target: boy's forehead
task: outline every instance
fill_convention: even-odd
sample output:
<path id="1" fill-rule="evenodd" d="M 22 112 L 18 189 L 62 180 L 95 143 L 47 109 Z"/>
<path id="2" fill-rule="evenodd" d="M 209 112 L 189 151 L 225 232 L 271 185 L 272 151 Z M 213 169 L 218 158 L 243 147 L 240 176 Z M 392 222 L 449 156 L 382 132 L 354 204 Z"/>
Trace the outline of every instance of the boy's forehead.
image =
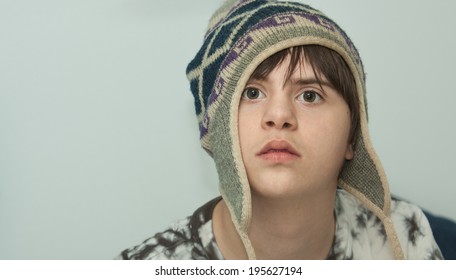
<path id="1" fill-rule="evenodd" d="M 250 76 L 249 82 L 256 81 L 272 82 L 278 78 L 282 78 L 284 84 L 288 82 L 295 83 L 309 83 L 309 81 L 316 81 L 319 83 L 329 83 L 327 79 L 324 74 L 323 74 L 303 56 L 293 64 L 290 54 L 287 54 L 284 59 L 275 66 L 267 75 L 263 76 L 259 76 L 254 74 Z M 263 61 L 263 62 L 267 62 L 268 58 Z"/>

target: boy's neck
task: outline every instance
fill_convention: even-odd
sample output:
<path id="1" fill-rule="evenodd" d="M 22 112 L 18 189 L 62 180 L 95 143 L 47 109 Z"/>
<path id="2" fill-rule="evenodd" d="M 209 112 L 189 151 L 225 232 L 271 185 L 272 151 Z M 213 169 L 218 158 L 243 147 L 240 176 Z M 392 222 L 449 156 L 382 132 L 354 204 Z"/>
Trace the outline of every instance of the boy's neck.
<path id="1" fill-rule="evenodd" d="M 249 236 L 258 259 L 325 259 L 330 251 L 334 237 L 335 227 L 334 207 L 335 191 L 333 193 L 305 199 L 300 198 L 281 200 L 260 198 L 253 195 L 252 200 L 252 220 L 249 232 Z M 219 247 L 225 259 L 245 259 L 246 255 L 244 247 L 236 231 L 227 207 L 223 200 L 215 207 L 213 220 L 214 232 Z"/>

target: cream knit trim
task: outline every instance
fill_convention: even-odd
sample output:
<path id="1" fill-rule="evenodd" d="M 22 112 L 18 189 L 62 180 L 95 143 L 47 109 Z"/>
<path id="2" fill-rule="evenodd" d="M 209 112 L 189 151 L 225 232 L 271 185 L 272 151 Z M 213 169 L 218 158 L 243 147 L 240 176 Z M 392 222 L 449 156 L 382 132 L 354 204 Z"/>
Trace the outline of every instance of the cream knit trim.
<path id="1" fill-rule="evenodd" d="M 254 249 L 248 236 L 248 231 L 244 229 L 243 228 L 237 221 L 236 219 L 233 219 L 233 217 L 236 217 L 235 212 L 230 203 L 228 203 L 228 200 L 222 188 L 219 188 L 221 194 L 230 213 L 231 219 L 240 238 L 244 246 L 247 255 L 249 260 L 256 260 L 256 255 Z"/>

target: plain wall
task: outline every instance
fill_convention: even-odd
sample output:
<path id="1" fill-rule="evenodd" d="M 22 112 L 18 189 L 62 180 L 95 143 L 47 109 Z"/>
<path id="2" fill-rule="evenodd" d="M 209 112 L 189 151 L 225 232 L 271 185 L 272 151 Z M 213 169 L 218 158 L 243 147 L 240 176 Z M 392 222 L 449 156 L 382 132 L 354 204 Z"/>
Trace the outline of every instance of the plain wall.
<path id="1" fill-rule="evenodd" d="M 200 147 L 193 101 L 185 75 L 186 66 L 200 46 L 209 17 L 222 1 L 204 0 L 180 1 L 112 0 L 40 0 L 0 1 L 0 259 L 112 259 L 123 249 L 141 242 L 173 221 L 191 214 L 195 209 L 218 194 L 216 170 L 211 159 Z M 393 193 L 412 201 L 434 213 L 456 218 L 455 185 L 456 134 L 454 129 L 456 94 L 454 83 L 456 59 L 456 19 L 453 15 L 456 5 L 455 1 L 410 1 L 314 0 L 306 2 L 322 10 L 344 28 L 360 51 L 367 73 L 370 133 L 377 151 L 384 165 Z"/>

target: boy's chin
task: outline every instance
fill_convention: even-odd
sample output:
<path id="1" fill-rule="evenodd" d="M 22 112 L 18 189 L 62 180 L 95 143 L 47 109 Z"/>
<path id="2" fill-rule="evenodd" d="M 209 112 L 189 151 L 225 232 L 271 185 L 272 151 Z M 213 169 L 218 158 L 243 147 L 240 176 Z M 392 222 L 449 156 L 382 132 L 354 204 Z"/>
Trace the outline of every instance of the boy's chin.
<path id="1" fill-rule="evenodd" d="M 255 196 L 259 198 L 268 199 L 287 199 L 296 198 L 310 193 L 301 186 L 298 186 L 286 184 L 281 184 L 265 184 L 260 187 L 252 187 L 252 196 Z"/>
<path id="2" fill-rule="evenodd" d="M 251 185 L 252 196 L 262 199 L 289 199 L 293 200 L 302 198 L 303 199 L 308 199 L 312 197 L 324 195 L 335 191 L 336 187 L 331 186 L 335 184 L 326 184 L 323 186 L 316 184 L 302 184 L 302 181 L 293 180 L 287 179 L 279 180 L 278 181 L 276 177 L 275 180 L 266 180 L 261 184 L 255 185 Z M 334 185 L 337 186 L 337 183 Z"/>

